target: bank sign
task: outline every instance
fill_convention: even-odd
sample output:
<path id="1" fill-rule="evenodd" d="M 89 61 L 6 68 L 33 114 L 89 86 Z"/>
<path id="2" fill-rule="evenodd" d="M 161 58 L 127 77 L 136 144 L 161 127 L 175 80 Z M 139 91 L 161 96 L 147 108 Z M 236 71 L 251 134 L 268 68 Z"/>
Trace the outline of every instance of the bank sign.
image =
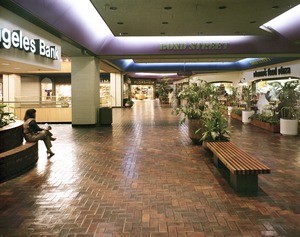
<path id="1" fill-rule="evenodd" d="M 10 31 L 9 29 L 5 28 L 1 28 L 0 31 L 0 48 L 11 49 L 12 47 L 17 49 L 27 51 L 25 52 L 31 53 L 45 57 L 50 59 L 57 60 L 59 59 L 58 50 L 56 46 L 51 45 L 47 45 L 44 40 L 40 39 L 30 39 L 26 36 L 24 36 L 21 30 L 16 30 Z"/>

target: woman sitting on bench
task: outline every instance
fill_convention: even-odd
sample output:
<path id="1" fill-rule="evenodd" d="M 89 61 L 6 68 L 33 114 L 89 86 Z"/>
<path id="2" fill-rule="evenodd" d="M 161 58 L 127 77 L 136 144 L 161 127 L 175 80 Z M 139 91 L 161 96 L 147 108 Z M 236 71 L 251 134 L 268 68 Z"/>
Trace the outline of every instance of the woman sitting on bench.
<path id="1" fill-rule="evenodd" d="M 46 147 L 47 151 L 48 158 L 52 157 L 54 154 L 51 149 L 52 145 L 51 141 L 55 141 L 57 139 L 53 137 L 53 134 L 48 130 L 52 130 L 50 126 L 47 126 L 49 127 L 44 129 L 39 127 L 35 120 L 36 116 L 36 110 L 34 109 L 28 109 L 25 114 L 24 119 L 23 127 L 24 133 L 24 137 L 27 142 L 38 142 L 39 140 L 43 140 Z"/>

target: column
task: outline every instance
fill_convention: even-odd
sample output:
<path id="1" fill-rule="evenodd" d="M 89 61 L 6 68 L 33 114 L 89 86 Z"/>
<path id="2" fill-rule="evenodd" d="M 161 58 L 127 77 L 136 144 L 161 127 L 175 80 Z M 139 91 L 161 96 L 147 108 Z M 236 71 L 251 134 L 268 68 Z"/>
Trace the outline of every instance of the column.
<path id="1" fill-rule="evenodd" d="M 4 74 L 3 77 L 3 101 L 9 102 L 13 102 L 21 100 L 21 76 L 14 74 Z M 14 107 L 15 105 L 15 103 L 10 103 L 9 106 Z"/>
<path id="2" fill-rule="evenodd" d="M 122 100 L 123 102 L 123 83 L 122 74 L 120 73 L 110 73 L 110 80 L 111 94 L 113 98 L 112 106 L 115 107 L 122 107 L 123 105 Z"/>
<path id="3" fill-rule="evenodd" d="M 73 57 L 71 67 L 71 75 L 72 97 L 72 125 L 93 125 L 97 124 L 97 118 L 100 101 L 99 88 L 99 60 L 94 57 Z"/>

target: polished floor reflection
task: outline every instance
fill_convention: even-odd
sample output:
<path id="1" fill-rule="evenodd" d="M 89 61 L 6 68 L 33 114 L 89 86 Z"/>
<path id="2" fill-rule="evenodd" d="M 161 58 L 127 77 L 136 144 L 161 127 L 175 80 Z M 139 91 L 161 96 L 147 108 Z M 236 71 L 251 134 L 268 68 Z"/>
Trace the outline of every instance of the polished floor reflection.
<path id="1" fill-rule="evenodd" d="M 245 196 L 236 194 L 213 165 L 211 158 L 201 146 L 192 144 L 188 137 L 186 125 L 178 125 L 179 118 L 171 113 L 171 108 L 166 105 L 160 106 L 158 101 L 137 101 L 132 109 L 113 108 L 113 125 L 98 127 L 73 127 L 69 124 L 52 124 L 54 133 L 59 138 L 54 143 L 55 156 L 47 160 L 44 145 L 39 143 L 40 157 L 36 167 L 23 175 L 0 184 L 0 236 L 46 236 L 165 237 L 226 236 L 300 236 L 300 137 L 287 137 L 271 133 L 249 125 L 244 125 L 236 121 L 231 121 L 232 141 L 249 153 L 261 160 L 271 168 L 271 174 L 259 176 L 259 192 L 257 196 Z"/>

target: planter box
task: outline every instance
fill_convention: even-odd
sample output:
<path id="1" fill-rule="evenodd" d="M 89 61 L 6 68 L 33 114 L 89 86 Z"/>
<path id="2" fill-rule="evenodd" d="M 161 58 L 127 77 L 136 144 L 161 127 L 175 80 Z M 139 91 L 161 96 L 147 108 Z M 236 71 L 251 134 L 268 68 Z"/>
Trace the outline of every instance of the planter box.
<path id="1" fill-rule="evenodd" d="M 242 121 L 242 116 L 238 115 L 234 113 L 231 113 L 230 116 L 231 118 L 236 119 L 240 121 Z"/>
<path id="2" fill-rule="evenodd" d="M 259 127 L 263 129 L 267 130 L 274 133 L 279 133 L 280 131 L 280 124 L 272 124 L 265 122 L 260 121 L 255 119 L 252 119 L 251 124 L 257 127 Z"/>

